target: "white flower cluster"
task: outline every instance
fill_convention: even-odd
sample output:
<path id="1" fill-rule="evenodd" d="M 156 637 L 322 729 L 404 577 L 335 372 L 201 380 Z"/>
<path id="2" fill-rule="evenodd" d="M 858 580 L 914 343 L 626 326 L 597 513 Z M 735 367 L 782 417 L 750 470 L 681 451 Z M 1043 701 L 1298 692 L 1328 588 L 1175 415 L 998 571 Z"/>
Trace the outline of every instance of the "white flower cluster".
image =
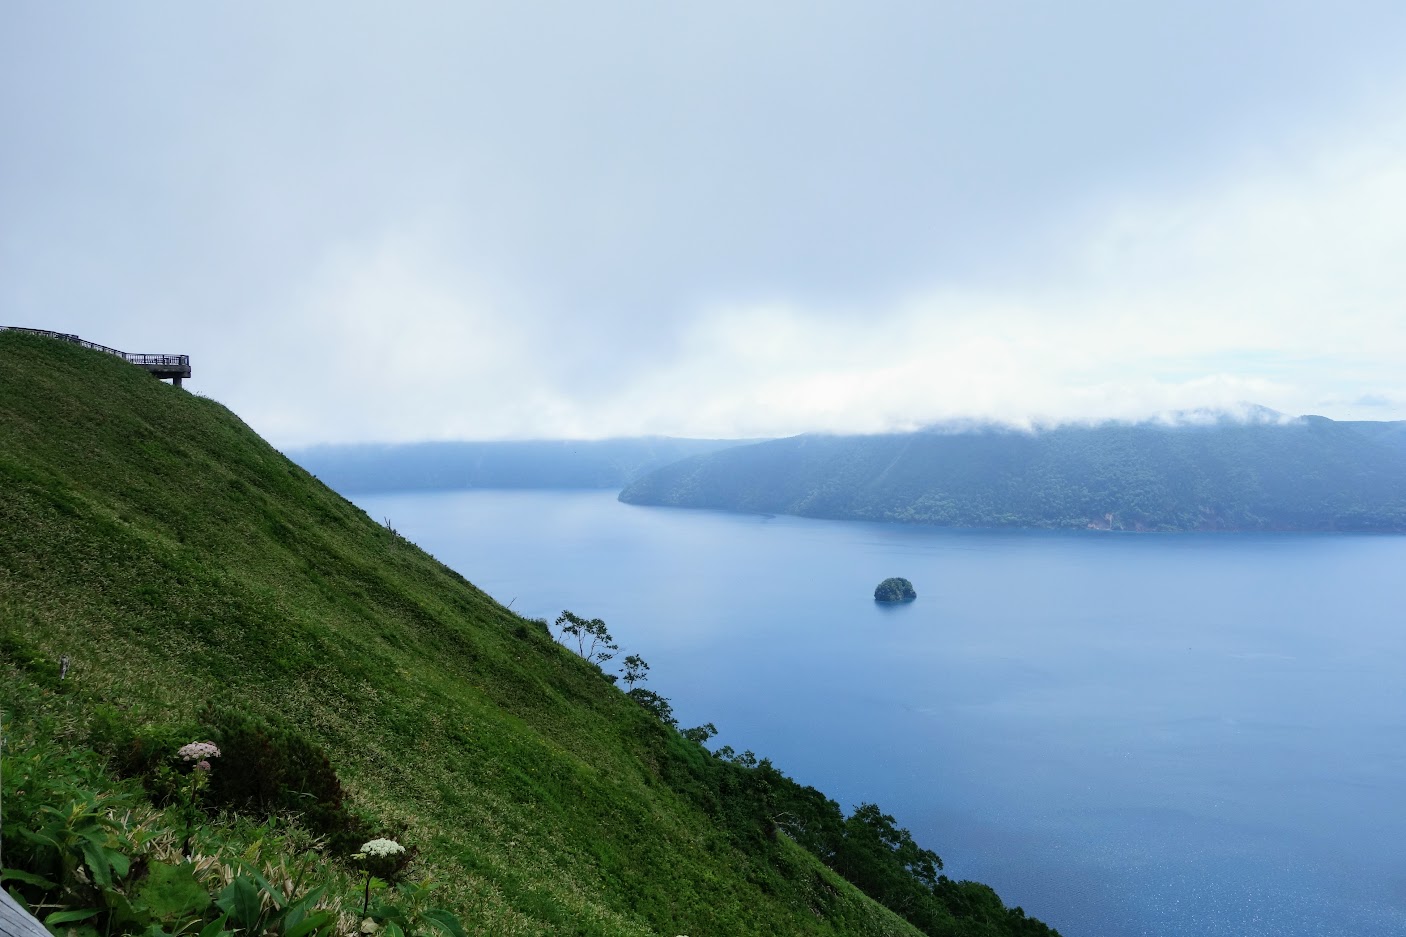
<path id="1" fill-rule="evenodd" d="M 382 857 L 405 852 L 404 847 L 393 840 L 381 838 L 369 841 L 361 846 L 361 852 L 370 857 Z"/>
<path id="2" fill-rule="evenodd" d="M 211 741 L 189 743 L 178 750 L 178 757 L 187 762 L 200 762 L 212 757 L 219 757 L 221 753 L 217 746 Z"/>

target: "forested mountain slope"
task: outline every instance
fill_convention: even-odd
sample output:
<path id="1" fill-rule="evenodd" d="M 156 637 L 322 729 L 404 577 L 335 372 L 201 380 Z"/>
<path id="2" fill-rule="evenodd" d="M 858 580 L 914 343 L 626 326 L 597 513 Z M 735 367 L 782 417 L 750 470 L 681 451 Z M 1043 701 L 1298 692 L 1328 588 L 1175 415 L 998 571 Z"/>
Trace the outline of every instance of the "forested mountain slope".
<path id="1" fill-rule="evenodd" d="M 621 500 L 631 503 L 961 526 L 1087 527 L 1144 530 L 1406 530 L 1406 423 L 1335 422 L 1318 416 L 1294 420 L 1220 421 L 1210 425 L 1118 424 L 1070 426 L 1030 433 L 995 428 L 867 436 L 802 436 L 756 444 L 684 460 L 651 473 L 623 490 Z"/>
<path id="2" fill-rule="evenodd" d="M 454 933 L 447 914 L 479 934 L 917 934 L 990 935 L 1051 933 L 979 885 L 937 878 L 932 860 L 877 810 L 844 818 L 834 804 L 771 767 L 718 758 L 615 686 L 602 670 L 554 641 L 543 622 L 525 621 L 310 477 L 213 401 L 167 386 L 120 360 L 58 342 L 0 332 L 0 707 L 4 712 L 4 884 L 42 913 L 91 933 L 228 933 L 241 914 L 267 922 L 289 894 L 302 888 L 323 919 L 285 911 L 269 932 L 311 935 L 353 932 L 369 906 L 383 933 Z M 416 853 L 399 890 L 364 888 L 356 845 L 373 837 L 392 837 Z M 205 785 L 176 747 L 203 738 L 221 745 Z M 862 894 L 851 881 L 904 913 L 906 920 Z M 238 870 L 268 860 L 263 873 L 256 879 Z"/>

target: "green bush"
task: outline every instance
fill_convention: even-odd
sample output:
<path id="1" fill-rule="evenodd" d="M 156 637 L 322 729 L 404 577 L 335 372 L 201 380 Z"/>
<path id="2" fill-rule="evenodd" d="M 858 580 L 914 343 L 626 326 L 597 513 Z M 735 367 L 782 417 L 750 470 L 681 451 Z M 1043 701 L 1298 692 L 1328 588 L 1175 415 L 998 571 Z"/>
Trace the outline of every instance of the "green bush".
<path id="1" fill-rule="evenodd" d="M 228 707 L 208 705 L 200 720 L 222 752 L 217 767 L 212 771 L 205 795 L 208 806 L 269 815 L 283 811 L 298 814 L 305 827 L 330 838 L 337 851 L 350 851 L 367 836 L 367 827 L 345 807 L 343 788 L 326 753 L 292 727 L 277 721 L 268 721 Z"/>
<path id="2" fill-rule="evenodd" d="M 367 837 L 369 827 L 347 809 L 341 784 L 326 753 L 291 726 L 213 704 L 206 707 L 197 721 L 180 724 L 145 724 L 133 727 L 122 712 L 111 707 L 98 707 L 89 726 L 90 745 L 106 756 L 113 771 L 122 777 L 138 779 L 156 804 L 169 805 L 181 800 L 189 767 L 178 762 L 176 752 L 191 741 L 209 738 L 222 750 L 201 793 L 201 806 L 210 811 L 222 809 L 263 818 L 279 814 L 297 814 L 305 828 L 329 838 L 332 848 L 349 853 Z"/>
<path id="3" fill-rule="evenodd" d="M 89 741 L 92 748 L 105 756 L 111 769 L 120 777 L 139 780 L 155 804 L 165 806 L 177 802 L 184 782 L 176 769 L 175 754 L 181 746 L 195 739 L 203 730 L 196 723 L 176 724 L 145 724 L 134 727 L 121 711 L 110 706 L 96 706 L 89 724 Z"/>

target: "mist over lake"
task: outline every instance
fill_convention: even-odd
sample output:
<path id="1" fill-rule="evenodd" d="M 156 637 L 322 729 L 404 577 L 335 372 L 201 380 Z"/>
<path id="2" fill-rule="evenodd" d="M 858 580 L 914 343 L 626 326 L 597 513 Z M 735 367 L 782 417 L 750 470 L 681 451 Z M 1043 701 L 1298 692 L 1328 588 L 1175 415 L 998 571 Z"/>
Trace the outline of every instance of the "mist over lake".
<path id="1" fill-rule="evenodd" d="M 521 614 L 553 619 L 564 609 L 605 620 L 626 653 L 640 653 L 651 665 L 649 687 L 671 699 L 682 727 L 713 721 L 721 733 L 711 744 L 753 750 L 802 783 L 816 786 L 845 807 L 874 800 L 945 860 L 949 877 L 980 879 L 1069 937 L 1105 935 L 1398 935 L 1406 932 L 1406 631 L 1399 603 L 1406 538 L 1384 536 L 980 531 L 635 507 L 601 491 L 471 491 L 362 496 L 356 502 Z M 873 587 L 889 575 L 911 579 L 918 601 L 888 608 L 872 602 Z"/>

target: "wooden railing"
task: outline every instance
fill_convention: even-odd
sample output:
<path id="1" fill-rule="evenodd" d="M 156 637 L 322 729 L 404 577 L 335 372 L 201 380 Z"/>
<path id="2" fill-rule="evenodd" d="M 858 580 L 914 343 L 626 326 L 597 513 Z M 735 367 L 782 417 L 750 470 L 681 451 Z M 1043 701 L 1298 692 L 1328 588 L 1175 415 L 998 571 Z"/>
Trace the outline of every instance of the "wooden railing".
<path id="1" fill-rule="evenodd" d="M 134 364 L 145 367 L 177 368 L 190 369 L 189 356 L 185 355 L 127 353 L 104 345 L 84 340 L 76 335 L 47 330 L 19 327 L 8 327 L 0 326 L 0 330 L 14 331 L 42 336 L 60 340 L 115 356 Z"/>

